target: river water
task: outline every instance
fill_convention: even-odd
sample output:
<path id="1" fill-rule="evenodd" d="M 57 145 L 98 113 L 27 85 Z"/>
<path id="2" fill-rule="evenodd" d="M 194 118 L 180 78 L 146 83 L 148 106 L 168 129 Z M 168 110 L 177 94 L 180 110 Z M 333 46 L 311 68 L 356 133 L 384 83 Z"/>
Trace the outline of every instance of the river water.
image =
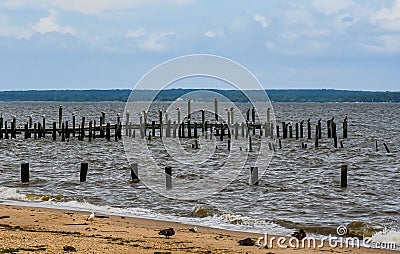
<path id="1" fill-rule="evenodd" d="M 295 123 L 310 118 L 314 128 L 318 119 L 322 119 L 322 139 L 318 148 L 314 148 L 314 139 L 282 139 L 281 150 L 276 139 L 267 140 L 275 146 L 275 153 L 266 148 L 266 153 L 258 156 L 258 165 L 262 174 L 258 185 L 249 184 L 249 169 L 251 161 L 242 162 L 239 158 L 247 152 L 248 142 L 246 138 L 235 140 L 231 151 L 227 151 L 224 143 L 214 139 L 200 139 L 200 152 L 191 154 L 199 158 L 213 146 L 212 157 L 201 167 L 194 166 L 174 171 L 174 183 L 184 183 L 184 192 L 201 193 L 198 198 L 181 199 L 179 187 L 169 196 L 159 190 L 156 182 L 164 184 L 164 178 L 154 175 L 154 186 L 147 179 L 135 184 L 130 181 L 130 168 L 122 141 L 115 142 L 97 138 L 91 142 L 71 138 L 68 142 L 52 141 L 50 135 L 45 139 L 13 140 L 0 139 L 0 198 L 3 202 L 61 208 L 68 208 L 131 216 L 184 222 L 201 225 L 261 233 L 287 234 L 300 227 L 313 234 L 324 235 L 335 233 L 338 226 L 358 221 L 400 230 L 400 162 L 399 158 L 400 130 L 400 104 L 374 103 L 274 103 L 272 120 Z M 158 137 L 146 142 L 136 132 L 136 137 L 125 140 L 132 148 L 131 159 L 139 161 L 139 176 L 160 169 L 153 166 L 171 164 L 173 169 L 179 167 L 157 147 L 164 145 Z M 49 102 L 14 102 L 0 104 L 0 113 L 4 119 L 10 122 L 14 114 L 17 118 L 17 126 L 23 125 L 31 115 L 35 123 L 41 121 L 45 114 L 47 122 L 57 121 L 59 103 Z M 114 124 L 119 112 L 123 117 L 125 103 L 110 102 L 94 103 L 63 103 L 64 119 L 71 121 L 72 111 L 78 119 L 84 115 L 87 121 L 98 120 L 101 111 L 106 112 L 106 120 Z M 344 148 L 334 148 L 332 139 L 327 138 L 325 122 L 334 117 L 337 124 L 339 141 L 343 141 Z M 30 162 L 30 184 L 20 183 L 20 164 L 24 162 Z M 348 188 L 340 188 L 340 167 L 343 163 L 348 165 Z M 79 183 L 80 162 L 89 162 L 88 181 Z M 349 123 L 348 138 L 342 140 L 341 123 L 346 115 Z M 131 112 L 131 121 L 138 123 L 142 108 L 139 103 L 137 112 Z M 234 114 L 237 118 L 246 111 L 248 103 L 238 104 L 239 111 Z M 181 139 L 180 144 L 190 154 L 191 140 Z M 220 170 L 222 163 L 232 169 L 232 174 Z M 172 120 L 176 119 L 177 110 L 170 110 L 169 116 Z M 225 174 L 229 179 L 213 189 Z M 154 162 L 143 161 L 139 158 L 147 158 L 149 151 Z M 193 111 L 206 106 L 193 102 Z M 158 108 L 167 108 L 168 103 L 159 103 Z M 386 152 L 382 143 L 387 143 L 390 153 Z M 301 149 L 301 142 L 307 143 L 307 149 Z M 157 112 L 148 118 L 156 118 Z M 374 146 L 378 140 L 378 152 Z M 221 105 L 221 111 L 228 106 Z M 264 111 L 260 119 L 265 119 Z M 255 147 L 258 139 L 254 137 Z M 209 190 L 209 195 L 202 195 Z"/>

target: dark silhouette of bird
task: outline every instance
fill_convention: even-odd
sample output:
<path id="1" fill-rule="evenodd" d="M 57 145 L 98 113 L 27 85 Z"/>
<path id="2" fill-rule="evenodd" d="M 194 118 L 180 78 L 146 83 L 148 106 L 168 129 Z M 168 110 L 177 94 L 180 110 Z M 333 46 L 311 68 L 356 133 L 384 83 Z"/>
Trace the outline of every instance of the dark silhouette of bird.
<path id="1" fill-rule="evenodd" d="M 175 233 L 174 229 L 173 228 L 170 228 L 166 229 L 160 230 L 158 234 L 161 235 L 163 235 L 167 237 L 165 238 L 169 238 L 169 237 L 174 235 Z"/>
<path id="2" fill-rule="evenodd" d="M 344 121 L 347 121 L 347 116 L 345 116 Z"/>
<path id="3" fill-rule="evenodd" d="M 307 118 L 307 122 L 310 122 L 310 117 L 308 120 Z"/>
<path id="4" fill-rule="evenodd" d="M 196 233 L 198 230 L 196 226 L 193 227 L 188 229 L 190 232 Z"/>
<path id="5" fill-rule="evenodd" d="M 292 235 L 292 237 L 294 237 L 298 239 L 299 240 L 301 240 L 305 238 L 306 236 L 306 234 L 304 230 L 302 229 L 298 230 L 300 231 L 295 231 Z"/>
<path id="6" fill-rule="evenodd" d="M 239 245 L 244 246 L 253 246 L 255 243 L 255 241 L 250 238 L 246 238 L 238 241 Z"/>

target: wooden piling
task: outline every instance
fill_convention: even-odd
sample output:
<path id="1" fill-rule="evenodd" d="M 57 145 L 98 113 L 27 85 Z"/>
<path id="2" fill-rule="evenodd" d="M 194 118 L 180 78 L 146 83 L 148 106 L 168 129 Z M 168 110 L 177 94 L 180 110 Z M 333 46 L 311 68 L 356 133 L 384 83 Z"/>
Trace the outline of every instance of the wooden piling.
<path id="1" fill-rule="evenodd" d="M 188 111 L 187 118 L 189 121 L 191 118 L 191 101 L 189 98 L 187 102 L 187 107 Z"/>
<path id="2" fill-rule="evenodd" d="M 85 182 L 87 177 L 88 167 L 88 163 L 81 163 L 80 176 L 80 182 Z"/>
<path id="3" fill-rule="evenodd" d="M 166 168 L 165 166 L 166 182 L 166 188 L 168 189 L 172 188 L 172 167 L 168 166 Z"/>
<path id="4" fill-rule="evenodd" d="M 253 185 L 257 185 L 259 184 L 258 175 L 258 167 L 253 167 L 253 165 L 250 169 L 250 176 L 251 174 L 250 180 L 250 184 Z"/>
<path id="5" fill-rule="evenodd" d="M 319 146 L 318 139 L 318 125 L 316 125 L 315 141 L 315 147 L 317 148 Z"/>
<path id="6" fill-rule="evenodd" d="M 297 122 L 295 125 L 295 137 L 297 141 L 299 138 L 299 125 Z"/>
<path id="7" fill-rule="evenodd" d="M 218 122 L 218 104 L 216 96 L 214 99 L 214 108 L 215 118 L 215 122 Z"/>
<path id="8" fill-rule="evenodd" d="M 58 121 L 59 120 L 58 124 L 58 128 L 61 129 L 62 127 L 63 110 L 62 105 L 60 105 L 59 108 L 59 117 Z"/>
<path id="9" fill-rule="evenodd" d="M 255 124 L 256 122 L 256 118 L 255 109 L 253 106 L 252 111 L 252 123 Z"/>
<path id="10" fill-rule="evenodd" d="M 69 140 L 70 136 L 69 126 L 69 122 L 67 120 L 65 123 L 65 131 L 66 139 Z"/>
<path id="11" fill-rule="evenodd" d="M 205 128 L 205 110 L 203 109 L 202 108 L 201 113 L 202 128 L 202 133 L 204 136 Z"/>
<path id="12" fill-rule="evenodd" d="M 74 113 L 72 113 L 72 133 L 74 138 L 76 134 L 74 133 L 76 133 L 75 129 L 76 123 L 76 117 Z"/>
<path id="13" fill-rule="evenodd" d="M 175 120 L 173 123 L 173 138 L 176 138 L 177 124 Z"/>
<path id="14" fill-rule="evenodd" d="M 83 141 L 84 141 L 85 135 L 85 117 L 82 117 L 81 129 L 80 140 Z"/>
<path id="15" fill-rule="evenodd" d="M 234 135 L 235 139 L 238 139 L 239 126 L 238 123 L 235 123 L 235 132 L 234 130 L 235 134 L 234 133 L 235 137 Z"/>
<path id="16" fill-rule="evenodd" d="M 3 125 L 3 118 L 1 114 L 0 119 L 0 139 L 3 139 L 3 131 L 2 133 Z"/>
<path id="17" fill-rule="evenodd" d="M 341 188 L 346 188 L 347 186 L 347 166 L 348 165 L 344 164 L 342 165 L 341 166 Z"/>
<path id="18" fill-rule="evenodd" d="M 188 128 L 187 126 L 188 130 L 188 138 L 192 138 L 191 123 L 189 119 L 188 121 Z"/>
<path id="19" fill-rule="evenodd" d="M 328 120 L 327 123 L 327 134 L 328 138 L 331 138 L 332 136 L 331 124 L 331 120 Z"/>
<path id="20" fill-rule="evenodd" d="M 343 137 L 344 139 L 347 138 L 348 126 L 347 120 L 347 116 L 346 116 L 343 122 Z"/>
<path id="21" fill-rule="evenodd" d="M 65 126 L 64 121 L 61 126 L 61 138 L 62 142 L 65 142 Z M 36 134 L 35 135 L 36 137 Z"/>
<path id="22" fill-rule="evenodd" d="M 16 139 L 16 119 L 17 118 L 13 117 L 13 120 L 11 124 L 11 137 L 12 139 Z"/>
<path id="23" fill-rule="evenodd" d="M 44 138 L 46 135 L 46 118 L 44 114 L 42 117 L 42 125 L 43 133 L 42 137 Z"/>
<path id="24" fill-rule="evenodd" d="M 4 132 L 5 130 L 5 139 L 9 139 L 8 126 L 8 124 L 6 120 L 4 124 L 5 126 L 4 125 L 5 129 Z"/>
<path id="25" fill-rule="evenodd" d="M 127 136 L 131 137 L 131 134 L 128 133 L 131 132 L 130 123 L 130 114 L 129 110 L 127 110 L 125 116 L 125 136 Z"/>
<path id="26" fill-rule="evenodd" d="M 304 121 L 303 119 L 300 123 L 300 138 L 303 139 L 303 125 Z"/>
<path id="27" fill-rule="evenodd" d="M 196 121 L 194 124 L 194 138 L 198 139 L 196 138 L 198 138 L 198 133 L 197 129 L 198 127 Z"/>
<path id="28" fill-rule="evenodd" d="M 250 108 L 248 108 L 246 114 L 246 121 L 249 122 L 250 122 Z"/>
<path id="29" fill-rule="evenodd" d="M 24 139 L 28 139 L 29 137 L 29 133 L 28 124 L 25 124 L 24 127 L 24 131 L 25 129 L 24 134 Z M 1 128 L 0 130 L 1 132 Z"/>
<path id="30" fill-rule="evenodd" d="M 92 140 L 92 126 L 93 124 L 91 120 L 89 123 L 89 131 L 88 129 L 89 132 L 88 134 L 89 142 L 93 141 Z"/>
<path id="31" fill-rule="evenodd" d="M 133 163 L 132 165 L 131 163 L 131 181 L 135 183 L 139 182 L 140 181 L 138 175 L 138 165 L 137 163 Z"/>
<path id="32" fill-rule="evenodd" d="M 231 149 L 231 140 L 232 139 L 228 138 L 228 141 L 227 146 L 229 152 Z"/>
<path id="33" fill-rule="evenodd" d="M 308 119 L 307 122 L 308 135 L 308 139 L 311 139 L 311 126 L 310 119 Z"/>
<path id="34" fill-rule="evenodd" d="M 111 127 L 109 121 L 106 126 L 106 137 L 107 141 L 110 141 L 111 137 L 111 132 L 110 134 L 111 130 L 110 131 Z"/>
<path id="35" fill-rule="evenodd" d="M 378 141 L 376 139 L 375 144 L 375 151 L 378 152 Z"/>
<path id="36" fill-rule="evenodd" d="M 385 148 L 387 153 L 390 153 L 390 151 L 387 145 L 385 144 L 387 143 L 383 143 L 383 144 Z"/>
<path id="37" fill-rule="evenodd" d="M 322 130 L 321 119 L 319 119 L 317 123 L 318 127 L 318 138 L 321 139 L 322 139 Z"/>
<path id="38" fill-rule="evenodd" d="M 162 137 L 163 135 L 163 117 L 162 110 L 159 110 L 159 136 Z"/>
<path id="39" fill-rule="evenodd" d="M 118 135 L 119 131 L 119 127 L 118 124 L 115 124 L 114 129 L 114 137 L 115 141 L 118 141 L 119 133 Z"/>
<path id="40" fill-rule="evenodd" d="M 155 137 L 155 129 L 156 131 L 155 126 L 155 121 L 152 121 L 152 136 Z"/>
<path id="41" fill-rule="evenodd" d="M 57 136 L 56 122 L 53 122 L 53 126 L 52 135 L 53 141 L 55 141 Z"/>
<path id="42" fill-rule="evenodd" d="M 293 139 L 291 138 L 293 138 L 293 134 L 292 125 L 289 125 L 289 138 Z"/>
<path id="43" fill-rule="evenodd" d="M 29 163 L 22 163 L 21 166 L 21 182 L 24 183 L 28 183 L 29 181 Z"/>
<path id="44" fill-rule="evenodd" d="M 280 133 L 279 126 L 277 123 L 276 130 L 276 134 L 277 132 L 276 137 L 279 138 L 280 137 Z"/>
<path id="45" fill-rule="evenodd" d="M 285 122 L 282 122 L 282 135 L 283 139 L 286 139 L 287 137 L 287 126 Z"/>

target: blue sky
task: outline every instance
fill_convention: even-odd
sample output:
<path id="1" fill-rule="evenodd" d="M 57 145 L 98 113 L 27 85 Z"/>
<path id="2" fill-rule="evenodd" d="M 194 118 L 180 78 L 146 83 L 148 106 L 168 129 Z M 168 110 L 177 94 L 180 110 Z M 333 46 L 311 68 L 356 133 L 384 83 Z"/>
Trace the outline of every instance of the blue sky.
<path id="1" fill-rule="evenodd" d="M 363 90 L 400 90 L 400 0 L 291 0 L 259 1 L 245 0 L 117 0 L 0 0 L 0 90 L 55 89 L 108 89 L 131 88 L 147 71 L 166 60 L 188 54 L 215 54 L 229 58 L 247 67 L 260 81 L 264 87 L 270 89 L 325 88 Z"/>

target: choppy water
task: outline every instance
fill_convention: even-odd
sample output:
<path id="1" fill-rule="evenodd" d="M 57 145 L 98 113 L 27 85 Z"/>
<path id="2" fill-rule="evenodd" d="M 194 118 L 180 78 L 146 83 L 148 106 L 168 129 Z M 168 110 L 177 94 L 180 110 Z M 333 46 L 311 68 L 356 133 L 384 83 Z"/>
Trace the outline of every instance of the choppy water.
<path id="1" fill-rule="evenodd" d="M 330 104 L 308 103 L 274 103 L 276 121 L 296 122 L 310 118 L 314 125 L 320 117 L 323 124 L 323 138 L 318 149 L 314 148 L 314 140 L 282 140 L 282 149 L 277 148 L 257 187 L 248 184 L 248 172 L 244 170 L 227 186 L 223 186 L 221 191 L 202 199 L 185 201 L 167 198 L 150 189 L 143 183 L 135 184 L 130 182 L 130 167 L 125 155 L 123 142 L 108 141 L 98 138 L 90 143 L 72 139 L 68 142 L 52 142 L 49 137 L 44 140 L 0 140 L 0 200 L 9 202 L 20 201 L 37 205 L 73 208 L 194 223 L 210 226 L 263 233 L 287 234 L 300 227 L 317 234 L 334 233 L 339 225 L 359 221 L 378 224 L 400 230 L 400 163 L 399 156 L 400 104 L 362 103 L 334 103 Z M 59 103 L 0 103 L 0 112 L 6 120 L 11 121 L 13 115 L 17 115 L 17 126 L 27 121 L 27 116 L 32 115 L 34 122 L 40 121 L 45 113 L 48 123 L 57 120 Z M 125 103 L 63 103 L 64 119 L 71 121 L 72 111 L 79 117 L 84 115 L 88 121 L 98 119 L 102 110 L 107 113 L 107 121 L 116 122 L 117 113 L 123 114 Z M 335 117 L 341 138 L 340 124 L 346 114 L 349 122 L 348 139 L 344 140 L 344 148 L 333 148 L 332 140 L 326 138 L 326 120 Z M 179 179 L 195 182 L 193 189 L 207 189 L 208 185 L 201 182 L 202 174 L 188 170 L 179 172 Z M 20 184 L 20 166 L 21 162 L 31 162 L 31 180 L 29 184 Z M 340 189 L 340 167 L 343 163 L 348 164 L 348 188 Z M 79 183 L 80 162 L 89 162 L 88 182 Z M 210 211 L 206 218 L 193 218 L 193 210 L 203 207 Z M 248 140 L 239 140 L 237 144 L 245 149 Z M 147 169 L 145 161 L 139 168 L 139 175 Z M 301 141 L 308 142 L 308 149 L 301 149 Z M 392 152 L 387 153 L 382 145 L 384 141 Z M 379 142 L 379 151 L 375 151 L 375 140 Z M 132 114 L 131 121 L 137 121 L 139 117 Z M 241 110 L 245 111 L 247 104 L 240 104 Z M 170 112 L 170 118 L 176 118 L 176 112 Z M 216 170 L 216 165 L 203 170 Z M 136 133 L 136 142 L 141 142 Z M 138 149 L 138 155 L 145 152 Z M 221 148 L 218 154 L 226 152 Z M 155 139 L 153 145 L 160 141 Z"/>

